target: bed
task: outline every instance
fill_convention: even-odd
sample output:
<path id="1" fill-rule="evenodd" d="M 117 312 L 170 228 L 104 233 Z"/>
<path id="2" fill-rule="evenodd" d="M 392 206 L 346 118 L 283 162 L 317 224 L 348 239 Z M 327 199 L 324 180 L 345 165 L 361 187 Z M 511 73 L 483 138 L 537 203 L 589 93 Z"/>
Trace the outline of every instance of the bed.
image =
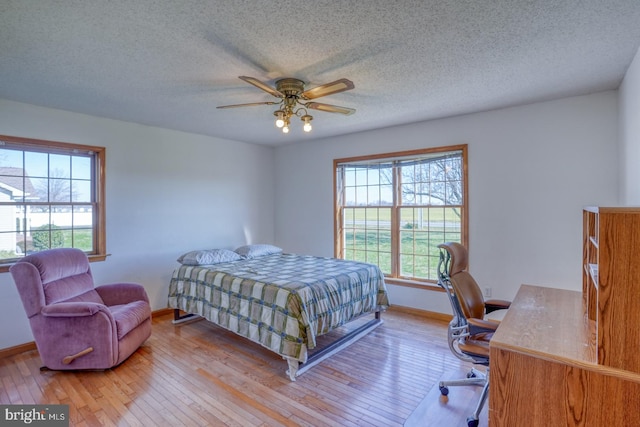
<path id="1" fill-rule="evenodd" d="M 287 373 L 292 381 L 306 370 L 365 335 L 382 323 L 381 313 L 389 304 L 383 274 L 376 265 L 352 261 L 278 252 L 252 257 L 243 256 L 235 260 L 213 264 L 182 265 L 173 272 L 169 287 L 168 306 L 174 309 L 176 324 L 189 316 L 200 316 L 211 322 L 260 344 L 283 357 L 288 363 Z M 322 350 L 310 355 L 309 350 L 316 348 L 316 338 L 369 313 L 373 315 L 372 319 Z"/>

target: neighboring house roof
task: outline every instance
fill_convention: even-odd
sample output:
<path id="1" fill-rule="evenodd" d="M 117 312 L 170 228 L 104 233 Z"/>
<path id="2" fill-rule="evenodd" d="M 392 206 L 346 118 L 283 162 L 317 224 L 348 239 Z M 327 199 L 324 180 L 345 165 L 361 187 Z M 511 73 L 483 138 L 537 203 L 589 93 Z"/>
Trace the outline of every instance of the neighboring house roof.
<path id="1" fill-rule="evenodd" d="M 35 189 L 29 177 L 24 175 L 24 171 L 22 168 L 8 167 L 0 167 L 0 188 L 5 192 L 10 192 L 13 198 L 24 196 L 29 199 L 36 200 L 39 198 Z"/>

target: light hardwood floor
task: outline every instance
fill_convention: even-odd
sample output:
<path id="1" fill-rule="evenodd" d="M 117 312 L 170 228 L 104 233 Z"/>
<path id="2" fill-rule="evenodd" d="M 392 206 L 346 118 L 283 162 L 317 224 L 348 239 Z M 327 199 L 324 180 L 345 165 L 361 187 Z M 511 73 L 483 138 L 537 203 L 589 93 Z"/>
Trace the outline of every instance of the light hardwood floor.
<path id="1" fill-rule="evenodd" d="M 270 351 L 204 321 L 174 326 L 169 315 L 154 317 L 152 337 L 123 364 L 111 370 L 96 372 L 66 372 L 40 371 L 40 358 L 35 350 L 0 359 L 0 404 L 70 404 L 70 425 L 75 426 L 337 426 L 401 426 L 409 419 L 408 425 L 463 426 L 476 401 L 461 391 L 450 393 L 449 404 L 429 402 L 437 399 L 437 383 L 440 378 L 469 368 L 451 354 L 446 343 L 446 323 L 394 310 L 383 313 L 384 324 L 354 344 L 309 370 L 292 383 L 285 374 L 286 362 Z M 485 412 L 481 425 L 487 425 Z"/>

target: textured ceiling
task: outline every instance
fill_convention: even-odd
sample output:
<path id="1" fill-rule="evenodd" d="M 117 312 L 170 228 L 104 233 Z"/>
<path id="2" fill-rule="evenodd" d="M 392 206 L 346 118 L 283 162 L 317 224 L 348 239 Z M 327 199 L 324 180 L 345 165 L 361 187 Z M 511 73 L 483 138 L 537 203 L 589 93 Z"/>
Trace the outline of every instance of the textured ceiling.
<path id="1" fill-rule="evenodd" d="M 260 144 L 276 145 L 598 91 L 617 88 L 640 44 L 640 0 L 548 0 L 362 1 L 118 0 L 0 0 L 0 98 L 155 126 Z M 217 105 L 270 101 L 277 99 L 237 78 L 241 75 L 252 76 L 272 85 L 280 77 L 296 77 L 308 83 L 308 88 L 345 77 L 353 81 L 356 89 L 320 98 L 316 101 L 357 109 L 353 116 L 312 111 L 314 130 L 306 135 L 296 119 L 288 136 L 274 127 L 273 105 L 219 110 Z"/>

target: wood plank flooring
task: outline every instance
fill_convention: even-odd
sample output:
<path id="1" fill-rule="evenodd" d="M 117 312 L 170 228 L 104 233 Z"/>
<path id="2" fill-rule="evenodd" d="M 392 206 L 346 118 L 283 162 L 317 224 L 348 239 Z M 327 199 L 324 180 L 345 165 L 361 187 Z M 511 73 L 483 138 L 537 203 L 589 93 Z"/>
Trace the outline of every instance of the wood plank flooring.
<path id="1" fill-rule="evenodd" d="M 465 426 L 465 421 L 476 403 L 472 393 L 450 393 L 450 402 L 458 395 L 466 402 L 455 401 L 455 405 L 432 404 L 424 399 L 443 377 L 469 368 L 450 353 L 446 340 L 446 323 L 391 309 L 383 315 L 384 324 L 354 344 L 309 370 L 292 383 L 285 374 L 286 362 L 273 353 L 204 320 L 180 325 L 172 325 L 170 314 L 154 318 L 152 337 L 123 364 L 107 371 L 81 372 L 40 371 L 40 358 L 35 350 L 0 359 L 0 404 L 70 404 L 70 426 L 375 426 L 381 427 L 402 426 L 409 418 L 412 425 Z M 480 425 L 487 426 L 486 410 Z"/>

